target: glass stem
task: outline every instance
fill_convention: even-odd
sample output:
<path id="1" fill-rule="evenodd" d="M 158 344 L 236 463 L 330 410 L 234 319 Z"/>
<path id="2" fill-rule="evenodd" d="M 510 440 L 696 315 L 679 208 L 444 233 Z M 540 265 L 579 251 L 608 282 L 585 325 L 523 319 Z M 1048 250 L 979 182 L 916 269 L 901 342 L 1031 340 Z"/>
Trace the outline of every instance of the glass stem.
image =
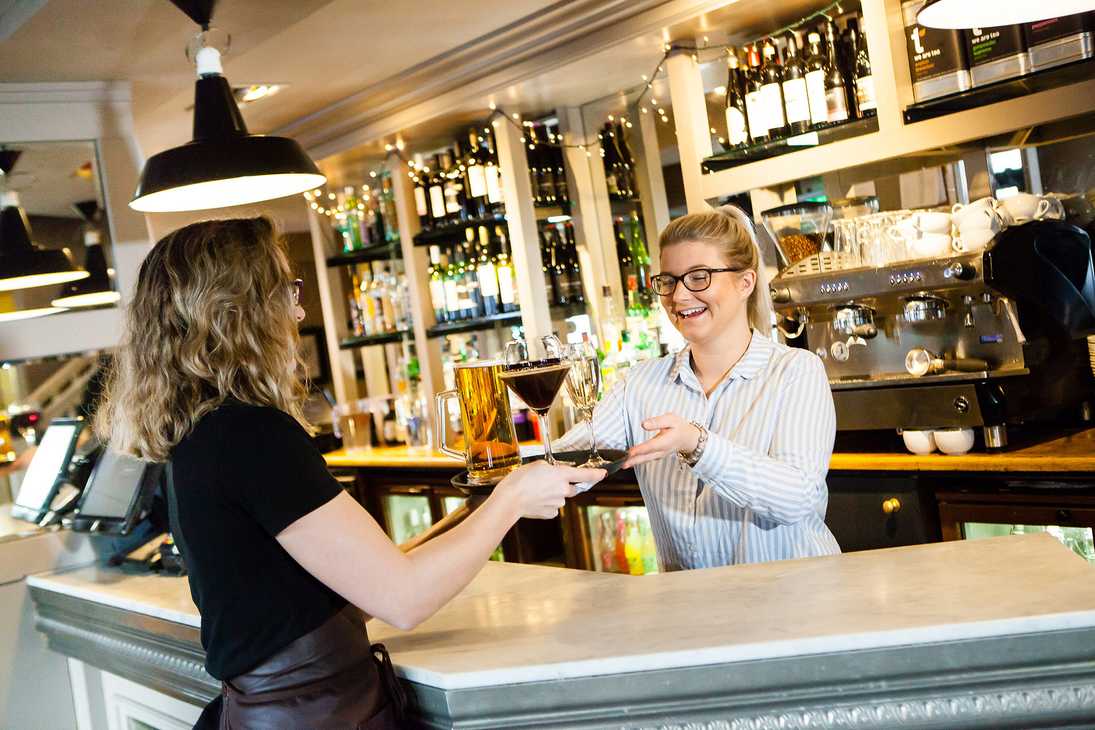
<path id="1" fill-rule="evenodd" d="M 596 437 L 592 420 L 592 413 L 589 413 L 586 417 L 586 421 L 589 428 L 591 441 L 591 461 L 598 462 L 602 460 L 597 448 Z"/>
<path id="2" fill-rule="evenodd" d="M 548 464 L 555 465 L 556 463 L 551 447 L 551 440 L 548 413 L 540 414 L 538 412 L 537 416 L 539 420 L 541 435 L 545 453 L 545 459 Z"/>

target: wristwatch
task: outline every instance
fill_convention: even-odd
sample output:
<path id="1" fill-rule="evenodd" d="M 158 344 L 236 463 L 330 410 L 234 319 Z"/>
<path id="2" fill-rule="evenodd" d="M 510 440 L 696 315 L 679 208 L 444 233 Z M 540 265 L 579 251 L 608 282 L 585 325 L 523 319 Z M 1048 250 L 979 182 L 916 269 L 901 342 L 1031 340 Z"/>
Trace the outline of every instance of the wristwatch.
<path id="1" fill-rule="evenodd" d="M 689 422 L 699 430 L 699 437 L 695 449 L 690 452 L 678 452 L 678 457 L 682 465 L 690 468 L 697 464 L 705 449 L 708 438 L 708 432 L 707 428 L 697 421 Z"/>

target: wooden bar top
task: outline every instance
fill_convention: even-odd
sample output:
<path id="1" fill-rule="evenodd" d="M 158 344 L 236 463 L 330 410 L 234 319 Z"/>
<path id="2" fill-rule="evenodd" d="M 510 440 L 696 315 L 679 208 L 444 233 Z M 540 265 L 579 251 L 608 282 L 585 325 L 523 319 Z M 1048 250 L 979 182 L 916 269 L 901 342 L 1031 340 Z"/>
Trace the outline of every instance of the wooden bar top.
<path id="1" fill-rule="evenodd" d="M 833 453 L 829 471 L 959 472 L 996 472 L 1095 473 L 1095 428 L 1060 436 L 1029 445 L 1019 445 L 1002 452 L 971 452 L 964 455 L 949 456 L 938 453 L 923 456 L 906 453 L 877 453 L 843 452 Z M 412 449 L 404 447 L 380 447 L 367 450 L 338 450 L 324 455 L 330 467 L 436 469 L 455 470 L 461 468 L 461 463 L 439 452 L 428 449 Z"/>

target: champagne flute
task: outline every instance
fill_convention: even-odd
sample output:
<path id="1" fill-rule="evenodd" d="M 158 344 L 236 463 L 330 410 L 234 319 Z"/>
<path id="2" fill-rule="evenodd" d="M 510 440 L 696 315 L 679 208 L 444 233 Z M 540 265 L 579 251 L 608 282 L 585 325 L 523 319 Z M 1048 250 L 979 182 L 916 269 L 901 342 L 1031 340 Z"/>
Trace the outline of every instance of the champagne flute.
<path id="1" fill-rule="evenodd" d="M 565 346 L 564 357 L 572 364 L 566 380 L 567 389 L 571 399 L 589 428 L 591 441 L 591 453 L 589 459 L 581 467 L 599 468 L 611 463 L 601 457 L 597 450 L 596 437 L 593 426 L 593 415 L 594 409 L 601 396 L 602 380 L 599 360 L 595 351 L 589 341 Z"/>
<path id="2" fill-rule="evenodd" d="M 515 339 L 507 344 L 504 352 L 505 366 L 500 378 L 538 417 L 546 461 L 550 464 L 565 463 L 556 460 L 551 450 L 548 412 L 562 387 L 571 365 L 562 358 L 562 344 L 553 334 L 538 338 L 536 352 L 530 354 L 528 343 Z"/>

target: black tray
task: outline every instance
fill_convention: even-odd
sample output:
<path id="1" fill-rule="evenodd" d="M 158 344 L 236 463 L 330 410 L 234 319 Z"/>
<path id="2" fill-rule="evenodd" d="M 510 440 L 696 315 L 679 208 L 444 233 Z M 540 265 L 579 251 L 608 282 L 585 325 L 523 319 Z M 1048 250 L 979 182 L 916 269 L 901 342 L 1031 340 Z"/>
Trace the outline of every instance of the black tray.
<path id="1" fill-rule="evenodd" d="M 488 484 L 472 484 L 467 481 L 468 473 L 465 469 L 451 479 L 451 485 L 465 494 L 470 495 L 483 495 L 491 493 L 496 483 Z M 588 460 L 590 452 L 582 450 L 576 451 L 554 452 L 556 460 L 572 462 L 575 466 Z M 616 462 L 615 469 L 608 467 L 609 475 L 619 470 L 620 463 L 626 455 L 625 451 L 602 449 L 599 452 L 601 457 L 612 462 Z M 523 464 L 544 459 L 543 455 L 535 455 L 523 458 Z"/>

